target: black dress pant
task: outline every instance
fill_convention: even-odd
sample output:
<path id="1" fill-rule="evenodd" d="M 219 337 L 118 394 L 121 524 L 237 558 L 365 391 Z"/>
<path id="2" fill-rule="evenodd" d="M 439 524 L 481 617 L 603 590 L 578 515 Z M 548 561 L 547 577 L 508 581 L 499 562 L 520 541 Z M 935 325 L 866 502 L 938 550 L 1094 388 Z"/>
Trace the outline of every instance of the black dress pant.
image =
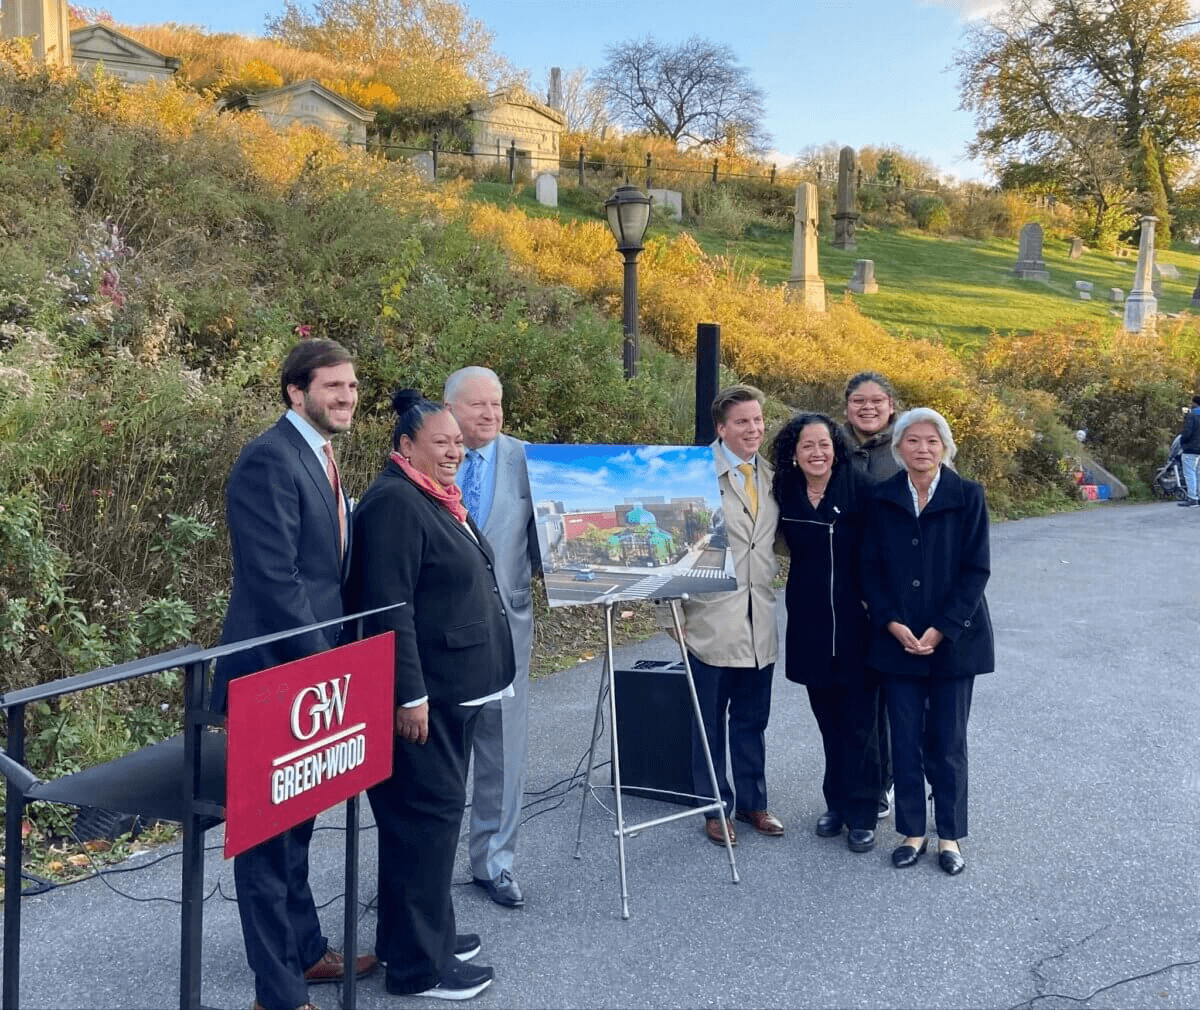
<path id="1" fill-rule="evenodd" d="M 418 993 L 437 985 L 445 968 L 453 965 L 456 924 L 451 896 L 452 878 L 466 798 L 466 781 L 470 750 L 479 707 L 429 702 L 429 736 L 424 745 L 396 738 L 392 777 L 367 791 L 378 830 L 378 907 L 376 953 L 386 963 L 387 987 L 393 993 Z"/>
<path id="2" fill-rule="evenodd" d="M 289 1010 L 308 1002 L 308 990 L 302 973 L 321 959 L 329 943 L 322 933 L 308 879 L 308 854 L 315 821 L 308 820 L 234 857 L 234 877 L 247 960 L 255 976 L 256 1001 L 267 1010 Z"/>
<path id="3" fill-rule="evenodd" d="M 935 808 L 935 827 L 940 840 L 957 840 L 968 835 L 968 774 L 967 727 L 975 677 L 951 679 L 912 678 L 888 676 L 884 682 L 892 734 L 892 747 L 895 787 L 895 822 L 897 831 L 905 837 L 920 837 L 926 833 L 925 779 L 931 784 Z"/>
<path id="4" fill-rule="evenodd" d="M 765 778 L 765 730 L 769 719 L 774 663 L 760 669 L 710 666 L 689 653 L 689 659 L 720 795 L 728 817 L 733 815 L 735 799 L 738 810 L 753 811 L 767 809 L 767 792 Z M 694 794 L 711 797 L 712 787 L 698 729 L 692 725 L 692 769 Z M 732 791 L 726 774 L 726 750 L 727 742 L 733 781 Z"/>
<path id="5" fill-rule="evenodd" d="M 809 687 L 807 688 L 811 708 L 820 730 L 825 756 L 823 791 L 827 810 L 839 812 L 849 828 L 874 829 L 877 819 L 881 776 L 878 731 L 878 689 L 855 686 Z"/>

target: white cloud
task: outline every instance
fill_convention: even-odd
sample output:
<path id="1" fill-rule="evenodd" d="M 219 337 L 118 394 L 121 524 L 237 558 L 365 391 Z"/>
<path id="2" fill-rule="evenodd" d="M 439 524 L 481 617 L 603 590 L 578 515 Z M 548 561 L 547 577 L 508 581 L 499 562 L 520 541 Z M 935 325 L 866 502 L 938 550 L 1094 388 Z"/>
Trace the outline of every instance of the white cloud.
<path id="1" fill-rule="evenodd" d="M 954 11 L 965 21 L 973 20 L 986 17 L 1003 9 L 1006 5 L 1005 0 L 917 0 L 919 6 L 930 7 L 937 7 Z"/>

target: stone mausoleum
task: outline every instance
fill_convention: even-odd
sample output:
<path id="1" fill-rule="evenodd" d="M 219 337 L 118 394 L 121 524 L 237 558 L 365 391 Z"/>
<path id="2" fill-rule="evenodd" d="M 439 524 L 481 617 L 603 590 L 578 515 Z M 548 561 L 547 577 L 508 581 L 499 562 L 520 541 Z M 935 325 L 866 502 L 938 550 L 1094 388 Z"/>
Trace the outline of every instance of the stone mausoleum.
<path id="1" fill-rule="evenodd" d="M 311 78 L 272 90 L 243 96 L 225 103 L 223 108 L 233 110 L 259 110 L 274 129 L 282 131 L 294 123 L 323 129 L 337 139 L 356 146 L 365 146 L 367 125 L 375 119 L 374 113 L 341 96 Z"/>
<path id="2" fill-rule="evenodd" d="M 559 169 L 560 141 L 566 126 L 565 114 L 535 99 L 506 92 L 498 92 L 468 104 L 467 120 L 474 125 L 475 136 L 471 151 L 481 172 L 492 158 L 499 165 L 507 166 L 508 150 L 515 144 L 517 174 L 529 178 L 545 172 L 557 174 Z"/>
<path id="3" fill-rule="evenodd" d="M 86 75 L 94 72 L 97 66 L 102 66 L 104 72 L 128 84 L 170 80 L 180 67 L 179 58 L 166 56 L 104 24 L 92 24 L 72 31 L 70 37 L 73 64 L 80 73 Z"/>

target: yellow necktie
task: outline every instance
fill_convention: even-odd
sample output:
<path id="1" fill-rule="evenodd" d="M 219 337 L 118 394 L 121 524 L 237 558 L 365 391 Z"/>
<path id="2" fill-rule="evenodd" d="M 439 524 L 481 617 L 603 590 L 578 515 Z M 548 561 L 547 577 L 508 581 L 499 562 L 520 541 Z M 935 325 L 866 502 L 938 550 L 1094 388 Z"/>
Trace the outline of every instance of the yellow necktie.
<path id="1" fill-rule="evenodd" d="M 749 463 L 741 463 L 737 468 L 743 475 L 745 491 L 749 502 L 751 518 L 756 518 L 758 510 L 758 499 L 757 492 L 754 480 L 754 467 Z"/>

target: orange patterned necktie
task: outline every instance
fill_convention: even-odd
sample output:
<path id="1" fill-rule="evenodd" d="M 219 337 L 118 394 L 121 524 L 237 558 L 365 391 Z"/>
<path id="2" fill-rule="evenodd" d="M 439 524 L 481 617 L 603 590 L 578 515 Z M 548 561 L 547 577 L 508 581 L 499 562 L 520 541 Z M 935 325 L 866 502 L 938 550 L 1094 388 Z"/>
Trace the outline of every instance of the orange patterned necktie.
<path id="1" fill-rule="evenodd" d="M 334 493 L 337 506 L 339 529 L 339 553 L 344 555 L 347 529 L 346 520 L 345 502 L 341 491 L 338 470 L 332 452 L 331 443 L 327 441 L 322 445 L 327 462 L 327 475 Z"/>

